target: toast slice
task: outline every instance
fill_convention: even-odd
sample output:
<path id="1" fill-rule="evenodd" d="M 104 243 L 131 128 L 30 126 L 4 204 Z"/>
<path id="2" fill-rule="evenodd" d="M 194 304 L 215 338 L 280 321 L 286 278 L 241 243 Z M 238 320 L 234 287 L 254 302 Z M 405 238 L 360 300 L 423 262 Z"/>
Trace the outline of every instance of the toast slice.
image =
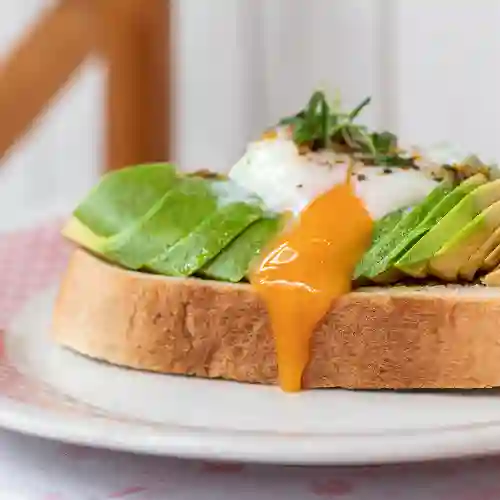
<path id="1" fill-rule="evenodd" d="M 156 372 L 228 379 L 241 382 L 275 384 L 278 376 L 273 337 L 264 305 L 249 285 L 224 283 L 198 279 L 170 278 L 125 270 L 105 262 L 78 248 L 72 256 L 55 305 L 52 335 L 58 343 L 82 354 L 117 365 Z M 490 388 L 500 386 L 500 290 L 481 286 L 453 286 L 364 288 L 345 296 L 334 303 L 331 310 L 317 327 L 311 340 L 311 359 L 304 375 L 303 388 L 400 389 Z"/>

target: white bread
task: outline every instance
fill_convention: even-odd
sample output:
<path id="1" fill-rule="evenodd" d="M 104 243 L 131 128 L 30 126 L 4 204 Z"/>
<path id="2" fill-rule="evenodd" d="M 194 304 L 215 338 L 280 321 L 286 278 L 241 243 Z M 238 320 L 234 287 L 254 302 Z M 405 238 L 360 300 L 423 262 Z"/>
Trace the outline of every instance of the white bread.
<path id="1" fill-rule="evenodd" d="M 82 354 L 118 365 L 159 372 L 228 379 L 243 382 L 276 384 L 277 369 L 273 338 L 264 305 L 249 285 L 235 285 L 195 279 L 175 279 L 122 270 L 80 249 L 74 252 L 62 282 L 54 311 L 53 336 L 57 342 Z M 453 388 L 480 388 L 500 386 L 500 289 L 477 286 L 402 287 L 361 289 L 338 300 L 314 332 L 311 344 L 311 360 L 304 376 L 304 388 L 335 387 L 366 389 Z"/>

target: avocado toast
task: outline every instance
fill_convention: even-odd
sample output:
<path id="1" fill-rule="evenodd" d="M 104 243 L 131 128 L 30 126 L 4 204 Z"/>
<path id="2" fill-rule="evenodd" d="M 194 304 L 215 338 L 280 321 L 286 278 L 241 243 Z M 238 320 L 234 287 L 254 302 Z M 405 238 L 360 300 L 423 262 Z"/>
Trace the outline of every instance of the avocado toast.
<path id="1" fill-rule="evenodd" d="M 324 95 L 315 93 L 304 110 L 286 120 L 250 146 L 228 175 L 185 174 L 167 163 L 131 167 L 106 175 L 74 212 L 62 233 L 78 245 L 64 278 L 54 312 L 53 337 L 61 344 L 87 355 L 120 365 L 147 370 L 260 383 L 277 383 L 287 391 L 305 387 L 386 388 L 472 388 L 500 386 L 500 376 L 494 368 L 500 357 L 500 335 L 494 325 L 500 318 L 500 293 L 492 286 L 500 282 L 496 265 L 500 259 L 500 185 L 493 168 L 470 156 L 449 164 L 423 163 L 420 156 L 402 152 L 393 134 L 371 132 L 354 122 L 365 103 L 348 114 L 328 106 Z M 286 383 L 283 373 L 292 373 L 299 383 Z"/>
<path id="2" fill-rule="evenodd" d="M 104 237 L 85 224 L 85 217 L 81 217 L 86 201 L 75 212 L 73 218 L 63 230 L 63 234 L 83 247 L 129 269 L 137 269 L 169 276 L 197 276 L 234 282 L 245 280 L 253 259 L 277 233 L 286 218 L 286 213 L 266 211 L 262 201 L 256 196 L 246 192 L 229 179 L 215 180 L 176 173 L 177 178 L 171 181 L 167 190 L 151 200 L 151 207 L 118 233 Z M 500 180 L 490 180 L 482 173 L 477 173 L 463 180 L 450 179 L 438 183 L 420 203 L 391 212 L 375 222 L 372 244 L 356 268 L 354 278 L 381 284 L 387 284 L 414 278 L 451 282 L 472 281 L 481 274 L 481 268 L 500 243 Z M 102 180 L 96 191 L 107 189 L 107 183 L 117 174 L 112 174 Z M 147 165 L 130 168 L 130 174 L 151 167 Z M 173 167 L 169 164 L 154 166 L 170 171 Z M 124 177 L 125 169 L 119 172 Z"/>

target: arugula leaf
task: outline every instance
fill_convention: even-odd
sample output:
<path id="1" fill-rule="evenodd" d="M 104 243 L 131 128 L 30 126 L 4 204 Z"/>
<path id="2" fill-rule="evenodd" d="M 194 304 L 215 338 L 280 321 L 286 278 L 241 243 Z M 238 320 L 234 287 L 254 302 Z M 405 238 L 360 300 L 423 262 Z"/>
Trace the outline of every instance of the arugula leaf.
<path id="1" fill-rule="evenodd" d="M 307 119 L 314 123 L 319 109 L 323 102 L 327 103 L 326 102 L 324 94 L 319 91 L 314 92 L 309 101 L 306 111 Z"/>
<path id="2" fill-rule="evenodd" d="M 395 153 L 397 149 L 397 137 L 393 134 L 389 132 L 385 132 L 379 133 L 375 132 L 371 134 L 372 141 L 378 153 L 383 154 Z"/>
<path id="3" fill-rule="evenodd" d="M 352 111 L 349 113 L 349 117 L 352 122 L 359 114 L 371 101 L 371 97 L 367 97 Z"/>
<path id="4" fill-rule="evenodd" d="M 399 156 L 397 149 L 397 136 L 389 132 L 369 132 L 367 128 L 353 122 L 371 102 L 371 97 L 367 97 L 352 110 L 348 113 L 342 112 L 340 108 L 340 102 L 338 98 L 330 106 L 323 92 L 315 91 L 310 98 L 305 108 L 295 115 L 280 120 L 279 125 L 291 127 L 293 139 L 299 146 L 304 145 L 312 149 L 332 148 L 332 146 L 339 146 L 344 150 L 358 156 L 367 163 L 391 166 L 407 166 L 413 164 L 413 160 Z"/>
<path id="5" fill-rule="evenodd" d="M 330 110 L 326 99 L 323 99 L 321 103 L 321 138 L 323 141 L 323 146 L 328 149 L 331 145 L 330 134 Z"/>

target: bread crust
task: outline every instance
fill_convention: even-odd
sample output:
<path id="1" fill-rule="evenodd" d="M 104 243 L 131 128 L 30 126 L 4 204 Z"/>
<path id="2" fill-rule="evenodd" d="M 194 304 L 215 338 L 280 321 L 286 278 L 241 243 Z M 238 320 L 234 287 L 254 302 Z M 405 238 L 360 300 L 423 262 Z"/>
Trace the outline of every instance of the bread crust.
<path id="1" fill-rule="evenodd" d="M 278 377 L 274 343 L 265 306 L 249 285 L 237 285 L 194 279 L 174 279 L 127 271 L 105 262 L 79 248 L 72 256 L 62 281 L 54 309 L 52 335 L 57 342 L 82 354 L 118 365 L 156 372 L 225 379 L 252 383 L 275 384 Z M 311 359 L 304 375 L 303 388 L 400 389 L 484 388 L 500 386 L 500 293 L 467 293 L 444 293 L 439 287 L 432 291 L 389 289 L 385 291 L 357 291 L 337 300 L 315 330 L 311 342 Z"/>

